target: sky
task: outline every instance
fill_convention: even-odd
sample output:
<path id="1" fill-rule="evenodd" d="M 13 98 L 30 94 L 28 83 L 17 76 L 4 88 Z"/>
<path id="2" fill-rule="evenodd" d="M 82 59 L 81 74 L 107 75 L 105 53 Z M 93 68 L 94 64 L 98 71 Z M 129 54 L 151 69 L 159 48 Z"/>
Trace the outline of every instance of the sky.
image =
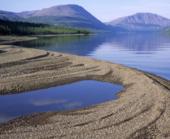
<path id="1" fill-rule="evenodd" d="M 36 10 L 44 8 L 46 8 L 57 5 L 70 4 L 77 4 L 83 7 L 96 17 L 101 20 L 101 21 L 106 22 L 110 21 L 119 17 L 131 15 L 135 13 L 142 12 L 149 12 L 158 14 L 168 18 L 170 18 L 170 0 L 120 0 L 0 0 L 0 10 L 10 11 L 15 12 L 27 11 L 32 10 Z"/>

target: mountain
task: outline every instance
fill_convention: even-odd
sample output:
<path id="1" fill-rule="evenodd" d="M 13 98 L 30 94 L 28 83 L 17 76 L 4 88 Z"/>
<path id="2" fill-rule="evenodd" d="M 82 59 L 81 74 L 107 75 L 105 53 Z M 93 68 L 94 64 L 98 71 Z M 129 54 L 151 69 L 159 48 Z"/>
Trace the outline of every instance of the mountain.
<path id="1" fill-rule="evenodd" d="M 3 20 L 17 21 L 22 20 L 22 18 L 15 13 L 11 12 L 4 11 L 0 11 L 0 19 Z"/>
<path id="2" fill-rule="evenodd" d="M 128 31 L 157 31 L 167 27 L 170 26 L 170 19 L 168 19 L 164 17 L 160 16 L 156 14 L 148 13 L 138 13 L 136 14 L 135 14 L 131 16 L 123 17 L 112 21 L 107 24 L 111 25 L 113 27 L 119 27 Z"/>
<path id="3" fill-rule="evenodd" d="M 68 4 L 70 5 L 66 5 L 54 6 L 52 7 L 39 10 L 31 11 L 26 11 L 18 13 L 11 12 L 5 11 L 0 11 L 0 19 L 4 20 L 17 21 L 22 21 L 34 23 L 42 23 L 46 24 L 63 26 L 79 28 L 84 28 L 96 30 L 104 30 L 110 28 L 95 17 L 87 11 L 82 7 L 78 5 Z"/>
<path id="4" fill-rule="evenodd" d="M 39 10 L 33 11 L 29 11 L 18 13 L 17 14 L 18 16 L 23 18 L 24 19 L 29 22 L 39 23 L 43 23 L 48 24 L 65 26 L 82 28 L 99 29 L 106 29 L 107 27 L 107 26 L 92 15 L 82 7 L 77 5 L 59 5 L 61 6 L 56 6 Z"/>
<path id="5" fill-rule="evenodd" d="M 164 17 L 151 13 L 139 13 L 129 16 L 120 18 L 112 21 L 106 24 L 104 24 L 82 7 L 78 5 L 68 4 L 70 5 L 66 5 L 54 6 L 52 7 L 39 10 L 31 11 L 26 11 L 18 13 L 4 11 L 0 11 L 0 19 L 4 20 L 17 21 L 23 21 L 33 23 L 40 23 L 61 26 L 80 28 L 90 29 L 95 30 L 105 30 L 115 32 L 137 31 L 156 31 L 161 30 L 165 28 L 170 27 L 170 20 Z"/>

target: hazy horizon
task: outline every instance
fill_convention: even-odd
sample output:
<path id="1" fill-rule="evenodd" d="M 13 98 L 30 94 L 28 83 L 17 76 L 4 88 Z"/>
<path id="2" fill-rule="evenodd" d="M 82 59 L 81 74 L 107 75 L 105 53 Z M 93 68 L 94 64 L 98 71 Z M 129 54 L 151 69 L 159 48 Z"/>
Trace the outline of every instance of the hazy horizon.
<path id="1" fill-rule="evenodd" d="M 131 15 L 137 13 L 154 13 L 163 16 L 167 18 L 170 18 L 170 13 L 168 12 L 170 7 L 170 1 L 168 0 L 164 0 L 164 2 L 161 1 L 163 0 L 159 0 L 153 1 L 155 0 L 147 1 L 149 0 L 138 1 L 130 0 L 123 2 L 118 1 L 120 0 L 107 0 L 98 2 L 98 0 L 93 0 L 92 2 L 88 1 L 78 0 L 36 0 L 22 1 L 20 0 L 19 4 L 18 3 L 19 0 L 13 0 L 13 4 L 8 4 L 12 1 L 10 0 L 1 0 L 0 10 L 2 10 L 14 12 L 18 12 L 35 10 L 39 10 L 44 8 L 48 8 L 53 6 L 69 4 L 74 4 L 79 5 L 83 7 L 92 14 L 99 19 L 104 22 L 107 22 L 115 19 L 121 17 Z"/>

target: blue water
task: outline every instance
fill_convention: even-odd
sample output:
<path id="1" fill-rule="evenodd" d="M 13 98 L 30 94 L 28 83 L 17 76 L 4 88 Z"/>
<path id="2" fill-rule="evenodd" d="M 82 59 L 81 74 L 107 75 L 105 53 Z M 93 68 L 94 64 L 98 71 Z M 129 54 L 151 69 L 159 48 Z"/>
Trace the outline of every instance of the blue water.
<path id="1" fill-rule="evenodd" d="M 165 78 L 170 79 L 170 36 L 164 34 L 158 33 L 140 33 L 118 34 L 111 34 L 107 33 L 107 34 L 94 35 L 88 36 L 56 37 L 42 38 L 41 39 L 28 42 L 19 43 L 16 45 L 19 45 L 27 47 L 31 47 L 48 50 L 74 54 L 92 57 L 97 59 L 110 61 L 110 62 L 123 64 L 128 66 L 136 68 L 156 74 Z"/>
<path id="2" fill-rule="evenodd" d="M 12 95 L 0 96 L 0 123 L 5 122 L 14 118 L 37 112 L 57 111 L 72 110 L 83 108 L 93 105 L 112 100 L 117 98 L 116 94 L 122 90 L 122 86 L 118 85 L 114 85 L 110 83 L 95 81 L 87 80 L 89 81 L 82 81 L 62 86 L 46 89 L 34 91 L 27 93 Z"/>
<path id="3" fill-rule="evenodd" d="M 73 36 L 40 38 L 40 39 L 27 42 L 21 42 L 15 44 L 25 47 L 31 47 L 41 49 L 61 52 L 68 53 L 90 57 L 102 60 L 106 60 L 115 63 L 119 63 L 153 73 L 163 77 L 170 80 L 170 37 L 164 34 L 156 33 L 132 33 L 130 34 L 105 34 L 85 36 Z M 58 111 L 78 109 L 97 104 L 111 100 L 116 99 L 116 93 L 122 90 L 122 86 L 118 85 L 113 85 L 109 83 L 106 83 L 94 81 L 84 81 L 48 89 L 35 91 L 27 93 L 14 95 L 4 96 L 0 96 L 0 122 L 4 122 L 19 116 L 30 114 L 35 112 Z"/>

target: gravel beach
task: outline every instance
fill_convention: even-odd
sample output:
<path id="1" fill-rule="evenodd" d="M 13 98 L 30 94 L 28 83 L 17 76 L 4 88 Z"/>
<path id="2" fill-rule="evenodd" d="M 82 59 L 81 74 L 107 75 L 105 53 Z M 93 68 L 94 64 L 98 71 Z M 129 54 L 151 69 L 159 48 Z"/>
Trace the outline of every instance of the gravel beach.
<path id="1" fill-rule="evenodd" d="M 54 139 L 52 138 L 61 139 L 123 139 L 127 138 L 132 139 L 170 138 L 170 81 L 161 78 L 148 73 L 120 65 L 78 56 L 54 52 L 18 47 L 10 45 L 0 45 L 0 95 L 14 94 L 32 90 L 62 85 L 81 80 L 95 80 L 113 83 L 118 83 L 124 85 L 124 90 L 117 95 L 119 95 L 119 99 L 100 104 L 99 105 L 76 111 L 40 113 L 40 114 L 29 115 L 25 117 L 21 117 L 0 125 L 0 139 Z"/>

